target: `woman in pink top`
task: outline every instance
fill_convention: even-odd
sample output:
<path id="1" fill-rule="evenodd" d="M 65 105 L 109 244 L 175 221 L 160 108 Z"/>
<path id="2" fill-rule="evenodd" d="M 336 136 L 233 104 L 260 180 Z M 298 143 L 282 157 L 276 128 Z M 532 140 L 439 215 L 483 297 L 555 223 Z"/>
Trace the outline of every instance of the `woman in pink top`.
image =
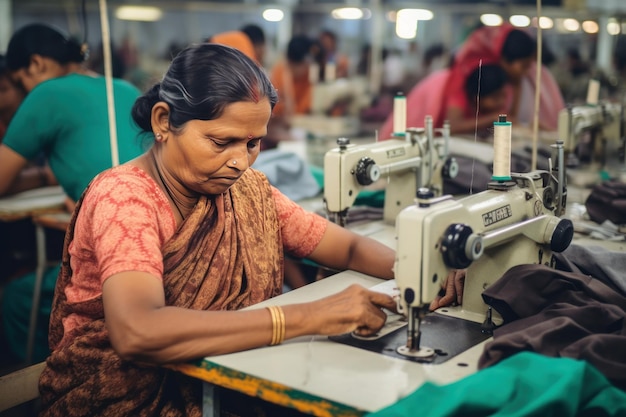
<path id="1" fill-rule="evenodd" d="M 529 34 L 508 24 L 495 27 L 482 27 L 473 31 L 456 53 L 451 67 L 434 73 L 416 85 L 407 97 L 407 127 L 423 127 L 425 115 L 433 116 L 434 127 L 441 127 L 445 119 L 449 121 L 452 134 L 474 133 L 477 129 L 479 135 L 490 129 L 500 114 L 505 113 L 509 121 L 531 126 L 534 113 L 534 95 L 537 87 L 535 59 L 536 43 Z M 479 112 L 476 111 L 476 103 L 479 93 L 468 97 L 468 83 L 475 81 L 468 78 L 480 68 L 497 64 L 506 72 L 508 84 L 504 90 L 506 97 L 501 107 L 488 109 L 479 104 Z M 560 110 L 564 108 L 564 102 L 558 86 L 548 70 L 542 67 L 540 98 L 540 112 L 539 129 L 544 130 L 556 130 Z M 379 137 L 385 139 L 390 138 L 393 114 L 391 115 L 381 130 Z"/>
<path id="2" fill-rule="evenodd" d="M 393 278 L 394 251 L 376 241 L 353 233 L 297 206 L 269 184 L 264 175 L 250 167 L 257 157 L 277 95 L 261 67 L 234 48 L 216 44 L 201 44 L 184 49 L 173 61 L 163 80 L 135 102 L 133 118 L 154 143 L 144 155 L 97 175 L 78 202 L 67 233 L 61 273 L 58 278 L 50 324 L 51 353 L 40 379 L 43 416 L 107 415 L 134 416 L 201 416 L 201 383 L 159 365 L 276 344 L 290 338 L 305 335 L 336 335 L 354 331 L 369 336 L 381 328 L 387 317 L 381 308 L 396 309 L 392 297 L 354 285 L 332 296 L 306 303 L 241 311 L 237 310 L 281 294 L 285 252 L 340 270 L 351 269 L 382 278 Z"/>
<path id="3" fill-rule="evenodd" d="M 479 129 L 490 127 L 500 113 L 507 113 L 507 119 L 515 123 L 520 122 L 529 124 L 531 120 L 519 120 L 520 113 L 531 114 L 534 101 L 521 100 L 522 96 L 533 95 L 536 88 L 535 73 L 536 42 L 528 33 L 505 22 L 502 26 L 491 27 L 487 26 L 476 29 L 466 40 L 456 53 L 451 70 L 450 79 L 444 92 L 446 99 L 441 120 L 446 119 L 450 122 L 452 133 L 473 132 L 477 124 Z M 507 107 L 493 113 L 480 115 L 471 114 L 471 105 L 464 90 L 467 78 L 479 65 L 498 64 L 507 72 L 510 87 Z M 561 94 L 553 78 L 544 70 L 541 78 L 540 128 L 544 130 L 553 130 L 557 129 L 558 113 L 564 106 Z M 533 91 L 524 92 L 525 87 Z"/>

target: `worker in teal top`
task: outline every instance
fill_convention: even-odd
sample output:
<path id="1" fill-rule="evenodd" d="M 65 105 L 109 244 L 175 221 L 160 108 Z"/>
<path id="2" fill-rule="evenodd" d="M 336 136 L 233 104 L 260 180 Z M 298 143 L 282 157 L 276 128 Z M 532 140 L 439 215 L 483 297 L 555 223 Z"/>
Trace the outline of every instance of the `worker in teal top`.
<path id="1" fill-rule="evenodd" d="M 7 65 L 15 82 L 23 86 L 27 95 L 10 122 L 0 149 L 0 196 L 58 183 L 72 200 L 76 201 L 91 180 L 100 172 L 112 166 L 112 162 L 105 78 L 86 70 L 83 65 L 87 53 L 79 43 L 69 38 L 55 28 L 42 24 L 30 24 L 13 33 L 6 54 Z M 34 272 L 10 281 L 5 288 L 1 301 L 4 338 L 15 361 L 24 361 L 34 281 Z M 128 82 L 116 79 L 113 83 L 119 163 L 123 163 L 142 154 L 138 128 L 131 120 L 131 109 L 141 92 Z M 51 303 L 59 267 L 46 270 L 41 297 L 41 306 L 38 318 L 33 361 L 43 360 L 48 354 L 47 331 Z M 43 153 L 48 165 L 28 167 L 29 162 Z"/>
<path id="2" fill-rule="evenodd" d="M 12 72 L 14 80 L 22 85 L 28 94 L 11 121 L 0 149 L 0 195 L 12 193 L 55 183 L 54 177 L 72 199 L 77 200 L 91 179 L 100 172 L 112 166 L 105 78 L 82 68 L 85 54 L 80 44 L 66 37 L 54 28 L 40 24 L 32 24 L 17 31 L 11 38 L 6 55 L 7 65 Z M 142 152 L 138 136 L 139 131 L 130 118 L 130 111 L 140 91 L 125 80 L 114 79 L 113 84 L 119 156 L 120 164 L 137 156 Z M 34 170 L 22 172 L 27 163 L 43 151 L 53 175 L 48 171 Z"/>

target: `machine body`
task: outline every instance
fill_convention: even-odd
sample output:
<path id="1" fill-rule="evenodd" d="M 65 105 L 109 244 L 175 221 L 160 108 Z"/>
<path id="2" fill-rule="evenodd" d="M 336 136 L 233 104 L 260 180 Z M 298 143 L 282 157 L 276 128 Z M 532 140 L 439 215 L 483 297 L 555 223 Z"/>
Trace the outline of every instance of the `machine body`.
<path id="1" fill-rule="evenodd" d="M 442 195 L 443 177 L 456 175 L 454 160 L 447 160 L 447 143 L 449 128 L 444 129 L 444 136 L 435 140 L 433 136 L 432 119 L 430 119 L 430 127 L 423 129 L 414 128 L 408 129 L 404 139 L 391 139 L 364 145 L 352 145 L 347 138 L 337 139 L 338 147 L 327 152 L 324 159 L 324 198 L 327 211 L 331 217 L 338 218 L 336 222 L 344 225 L 349 210 L 353 205 L 360 191 L 381 179 L 387 179 L 385 190 L 384 221 L 393 225 L 400 210 L 412 204 L 418 188 L 428 187 L 434 195 Z"/>
<path id="2" fill-rule="evenodd" d="M 605 166 L 607 155 L 607 145 L 612 144 L 619 149 L 619 159 L 623 164 L 626 139 L 624 112 L 624 106 L 616 103 L 604 103 L 602 104 L 570 107 L 562 110 L 559 115 L 558 124 L 559 137 L 563 142 L 568 166 L 577 166 L 581 157 L 588 156 L 591 162 L 598 162 Z M 585 143 L 589 149 L 585 153 L 580 148 Z M 584 153 L 589 155 L 580 155 Z"/>
<path id="3" fill-rule="evenodd" d="M 395 267 L 395 276 L 400 295 L 397 308 L 408 318 L 408 341 L 403 353 L 424 355 L 424 348 L 419 346 L 419 325 L 427 310 L 430 302 L 436 297 L 449 273 L 456 269 L 466 269 L 466 274 L 462 305 L 446 309 L 448 315 L 480 323 L 492 319 L 491 311 L 482 299 L 481 293 L 513 266 L 523 264 L 538 264 L 553 265 L 552 252 L 560 252 L 568 247 L 573 236 L 573 226 L 571 221 L 559 218 L 565 211 L 566 191 L 564 184 L 563 147 L 559 142 L 556 147 L 561 162 L 551 172 L 538 171 L 522 174 L 511 174 L 512 181 L 490 183 L 490 189 L 455 201 L 451 196 L 432 197 L 427 194 L 418 195 L 416 203 L 400 211 L 396 224 L 398 243 Z"/>

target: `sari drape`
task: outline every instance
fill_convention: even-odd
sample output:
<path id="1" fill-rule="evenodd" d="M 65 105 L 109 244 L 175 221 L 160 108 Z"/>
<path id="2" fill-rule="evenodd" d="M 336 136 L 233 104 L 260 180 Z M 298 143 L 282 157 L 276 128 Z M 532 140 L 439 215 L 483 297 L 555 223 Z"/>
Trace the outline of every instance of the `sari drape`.
<path id="1" fill-rule="evenodd" d="M 163 282 L 167 305 L 202 310 L 236 310 L 280 294 L 282 290 L 283 249 L 278 220 L 270 186 L 263 174 L 249 169 L 237 183 L 222 195 L 201 198 L 192 212 L 162 249 L 164 266 Z M 53 350 L 40 379 L 43 416 L 152 416 L 201 416 L 201 385 L 199 381 L 159 366 L 122 360 L 112 348 L 105 323 L 102 296 L 84 302 L 68 304 L 64 290 L 71 282 L 72 274 L 68 249 L 73 239 L 76 221 L 83 201 L 82 196 L 78 203 L 66 236 L 61 272 L 58 279 L 51 317 L 49 342 Z M 73 330 L 72 337 L 63 337 L 63 320 L 71 314 L 79 314 L 91 318 L 90 322 Z"/>

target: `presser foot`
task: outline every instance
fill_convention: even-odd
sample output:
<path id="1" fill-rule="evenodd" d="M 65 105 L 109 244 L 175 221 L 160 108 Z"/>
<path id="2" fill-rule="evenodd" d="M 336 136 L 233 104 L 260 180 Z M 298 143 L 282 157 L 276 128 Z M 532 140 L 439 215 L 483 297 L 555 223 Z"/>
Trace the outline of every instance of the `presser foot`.
<path id="1" fill-rule="evenodd" d="M 408 357 L 417 358 L 429 358 L 435 355 L 435 350 L 431 348 L 427 347 L 421 347 L 418 349 L 414 349 L 410 348 L 406 346 L 400 346 L 395 350 L 400 354 Z"/>

